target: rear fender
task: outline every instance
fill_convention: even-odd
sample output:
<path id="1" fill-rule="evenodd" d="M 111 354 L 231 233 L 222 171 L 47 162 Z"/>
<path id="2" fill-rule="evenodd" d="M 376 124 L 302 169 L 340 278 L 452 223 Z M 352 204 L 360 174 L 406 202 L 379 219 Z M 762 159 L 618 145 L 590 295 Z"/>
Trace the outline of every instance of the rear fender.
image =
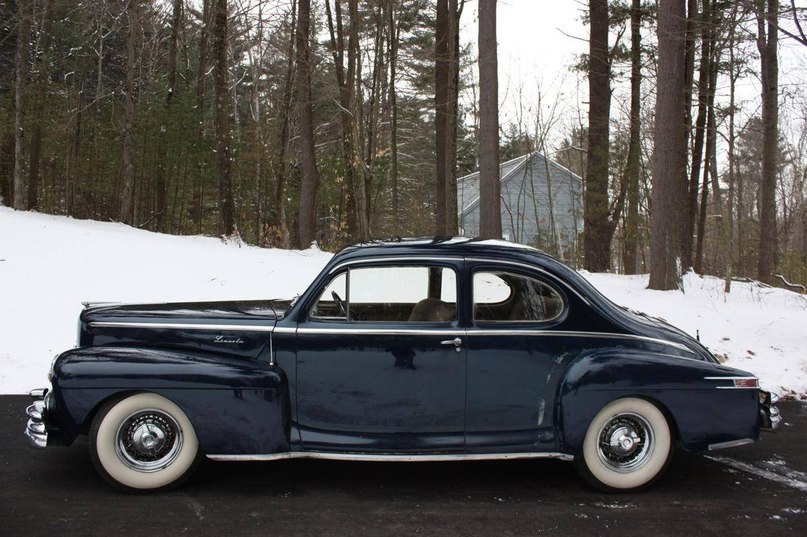
<path id="1" fill-rule="evenodd" d="M 626 397 L 637 397 L 651 401 L 664 412 L 673 431 L 686 449 L 700 451 L 708 449 L 709 445 L 746 438 L 757 439 L 759 434 L 758 423 L 758 390 L 734 390 L 716 389 L 717 382 L 705 379 L 711 376 L 739 374 L 750 375 L 721 365 L 667 355 L 627 349 L 609 349 L 592 352 L 578 359 L 568 370 L 561 384 L 558 417 L 562 426 L 564 452 L 575 453 L 580 449 L 588 427 L 595 414 L 611 401 Z"/>

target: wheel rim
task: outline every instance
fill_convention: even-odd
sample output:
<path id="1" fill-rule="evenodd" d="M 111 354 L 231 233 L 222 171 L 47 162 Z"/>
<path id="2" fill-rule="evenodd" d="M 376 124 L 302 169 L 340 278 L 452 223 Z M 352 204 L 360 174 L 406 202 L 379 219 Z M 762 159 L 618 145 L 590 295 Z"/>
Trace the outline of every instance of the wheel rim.
<path id="1" fill-rule="evenodd" d="M 142 472 L 154 472 L 162 469 L 171 464 L 178 456 L 181 450 L 183 437 L 181 429 L 174 418 L 167 413 L 154 409 L 148 409 L 136 412 L 124 419 L 118 429 L 116 437 L 116 451 L 118 456 L 123 463 L 134 470 Z"/>
<path id="2" fill-rule="evenodd" d="M 598 435 L 598 455 L 602 463 L 612 470 L 622 473 L 632 472 L 644 465 L 651 457 L 654 447 L 654 439 L 652 427 L 642 416 L 631 413 L 622 413 L 611 418 L 601 429 Z"/>

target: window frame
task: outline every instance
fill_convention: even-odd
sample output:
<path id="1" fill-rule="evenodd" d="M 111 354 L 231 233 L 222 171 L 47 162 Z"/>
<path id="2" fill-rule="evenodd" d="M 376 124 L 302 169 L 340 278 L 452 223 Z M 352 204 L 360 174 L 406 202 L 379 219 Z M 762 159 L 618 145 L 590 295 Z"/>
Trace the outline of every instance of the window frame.
<path id="1" fill-rule="evenodd" d="M 461 282 L 463 269 L 461 264 L 456 265 L 450 261 L 458 261 L 462 264 L 462 260 L 429 260 L 415 259 L 409 260 L 405 258 L 398 260 L 386 260 L 382 263 L 364 262 L 351 263 L 335 267 L 329 274 L 329 278 L 318 289 L 306 313 L 306 317 L 309 321 L 330 323 L 344 325 L 378 324 L 385 325 L 408 326 L 425 325 L 445 327 L 458 325 L 461 313 Z M 391 269 L 393 268 L 421 268 L 428 269 L 439 268 L 453 271 L 454 275 L 455 311 L 454 319 L 450 321 L 367 320 L 350 319 L 350 274 L 351 270 L 368 269 Z M 328 286 L 337 278 L 346 274 L 346 293 L 345 302 L 346 316 L 334 317 L 321 317 L 312 314 Z M 423 299 L 414 302 L 415 305 Z"/>
<path id="2" fill-rule="evenodd" d="M 499 325 L 522 325 L 543 326 L 560 324 L 566 317 L 569 310 L 569 300 L 567 295 L 559 288 L 538 275 L 524 270 L 519 270 L 514 267 L 505 267 L 485 264 L 473 267 L 469 273 L 469 308 L 470 322 L 472 326 Z M 480 273 L 490 273 L 498 277 L 498 273 L 531 279 L 549 288 L 561 301 L 561 308 L 556 316 L 542 320 L 518 319 L 477 319 L 475 315 L 476 311 L 475 286 L 475 276 Z M 511 294 L 505 301 L 492 304 L 502 304 L 514 298 Z"/>

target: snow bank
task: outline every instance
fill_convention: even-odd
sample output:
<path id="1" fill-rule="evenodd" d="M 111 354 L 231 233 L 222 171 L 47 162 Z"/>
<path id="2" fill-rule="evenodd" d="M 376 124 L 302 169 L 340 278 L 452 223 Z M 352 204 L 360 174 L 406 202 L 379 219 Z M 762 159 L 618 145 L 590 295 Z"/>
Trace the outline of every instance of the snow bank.
<path id="1" fill-rule="evenodd" d="M 0 393 L 26 393 L 30 388 L 46 386 L 46 374 L 53 355 L 75 346 L 78 315 L 84 301 L 136 302 L 229 299 L 290 298 L 304 290 L 332 255 L 318 250 L 291 251 L 225 244 L 219 239 L 207 237 L 180 237 L 138 230 L 125 225 L 22 212 L 0 207 Z"/>
<path id="2" fill-rule="evenodd" d="M 304 290 L 332 255 L 318 250 L 291 251 L 225 244 L 215 238 L 170 236 L 134 229 L 124 225 L 14 211 L 0 206 L 0 393 L 25 393 L 30 388 L 44 386 L 51 357 L 75 345 L 77 315 L 83 301 L 109 301 L 136 302 L 291 297 Z M 695 336 L 697 330 L 706 347 L 727 358 L 728 364 L 756 373 L 765 387 L 784 393 L 807 394 L 807 298 L 792 292 L 735 282 L 730 295 L 723 294 L 721 279 L 688 274 L 685 278 L 685 291 L 647 291 L 647 276 L 625 276 L 583 273 L 585 277 L 615 302 L 665 319 Z"/>

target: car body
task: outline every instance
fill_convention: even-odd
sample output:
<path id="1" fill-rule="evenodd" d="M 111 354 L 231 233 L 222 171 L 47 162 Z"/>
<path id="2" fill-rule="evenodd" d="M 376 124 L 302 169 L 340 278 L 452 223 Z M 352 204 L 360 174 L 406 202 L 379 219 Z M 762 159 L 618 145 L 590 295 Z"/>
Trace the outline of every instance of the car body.
<path id="1" fill-rule="evenodd" d="M 306 291 L 293 300 L 167 304 L 89 304 L 80 315 L 78 346 L 55 358 L 49 376 L 52 388 L 34 390 L 26 433 L 34 446 L 70 445 L 79 434 L 88 434 L 92 460 L 103 477 L 124 490 L 160 489 L 178 484 L 204 456 L 217 460 L 273 460 L 298 457 L 382 461 L 422 461 L 533 458 L 573 459 L 586 479 L 606 490 L 635 490 L 651 485 L 665 470 L 676 442 L 691 451 L 706 451 L 751 442 L 781 422 L 773 395 L 759 389 L 757 379 L 749 373 L 722 365 L 697 340 L 661 321 L 614 305 L 577 273 L 539 250 L 505 242 L 459 238 L 381 242 L 349 247 L 334 256 Z"/>

